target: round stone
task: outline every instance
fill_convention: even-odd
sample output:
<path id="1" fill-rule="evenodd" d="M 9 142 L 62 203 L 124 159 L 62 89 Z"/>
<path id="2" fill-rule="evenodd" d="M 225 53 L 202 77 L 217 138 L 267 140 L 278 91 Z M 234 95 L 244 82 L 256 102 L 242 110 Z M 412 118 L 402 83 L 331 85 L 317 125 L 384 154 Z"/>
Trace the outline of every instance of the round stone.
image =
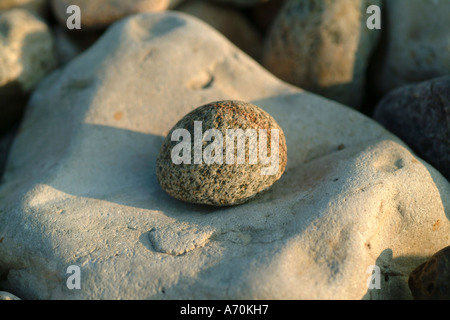
<path id="1" fill-rule="evenodd" d="M 418 300 L 450 300 L 450 245 L 435 254 L 427 261 L 419 266 L 411 272 L 408 282 L 409 287 L 414 298 Z"/>
<path id="2" fill-rule="evenodd" d="M 156 172 L 159 183 L 166 192 L 175 198 L 186 202 L 219 206 L 226 206 L 244 203 L 257 194 L 273 185 L 283 175 L 287 162 L 287 150 L 285 137 L 281 128 L 269 114 L 258 107 L 249 103 L 238 101 L 218 101 L 199 107 L 185 116 L 173 127 L 164 141 L 157 159 Z"/>

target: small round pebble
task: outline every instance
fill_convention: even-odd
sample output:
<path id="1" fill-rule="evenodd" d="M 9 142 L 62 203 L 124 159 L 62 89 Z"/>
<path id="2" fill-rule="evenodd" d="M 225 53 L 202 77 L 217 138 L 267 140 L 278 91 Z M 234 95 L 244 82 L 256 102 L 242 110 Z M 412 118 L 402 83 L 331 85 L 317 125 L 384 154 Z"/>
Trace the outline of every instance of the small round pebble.
<path id="1" fill-rule="evenodd" d="M 285 137 L 281 128 L 269 114 L 258 107 L 247 102 L 227 100 L 209 103 L 194 110 L 185 116 L 173 127 L 164 141 L 157 159 L 156 172 L 158 180 L 162 188 L 170 195 L 177 199 L 191 203 L 204 204 L 216 206 L 230 206 L 244 203 L 260 192 L 270 187 L 283 175 L 287 162 L 287 150 Z M 240 133 L 239 128 L 251 138 L 245 138 L 245 148 L 238 148 L 238 139 L 229 138 L 230 133 Z M 208 135 L 209 129 L 216 129 L 213 135 Z M 266 156 L 265 162 L 261 161 L 265 158 L 260 157 L 261 153 Z"/>

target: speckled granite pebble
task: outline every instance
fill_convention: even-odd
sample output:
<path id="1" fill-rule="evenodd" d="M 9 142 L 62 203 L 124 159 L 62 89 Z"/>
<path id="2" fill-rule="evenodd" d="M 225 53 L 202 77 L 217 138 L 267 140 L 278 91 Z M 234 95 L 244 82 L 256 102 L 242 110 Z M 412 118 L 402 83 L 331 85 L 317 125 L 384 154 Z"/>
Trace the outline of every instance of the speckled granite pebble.
<path id="1" fill-rule="evenodd" d="M 270 115 L 255 105 L 239 101 L 220 101 L 208 104 L 198 108 L 187 115 L 176 124 L 169 133 L 162 145 L 157 161 L 157 177 L 162 188 L 173 197 L 187 202 L 220 206 L 240 204 L 247 201 L 258 193 L 268 188 L 282 176 L 287 162 L 287 148 L 283 131 Z M 267 151 L 272 150 L 270 133 L 272 129 L 279 129 L 279 155 L 278 170 L 269 175 L 262 175 L 261 169 L 272 164 L 262 165 L 258 155 L 257 164 L 251 164 L 249 157 L 249 142 L 246 146 L 245 164 L 228 164 L 226 158 L 226 129 L 267 129 Z M 221 131 L 223 138 L 223 163 L 206 164 L 203 160 L 201 164 L 194 164 L 195 151 L 194 147 L 194 121 L 201 121 L 203 132 L 210 129 L 217 129 Z M 192 160 L 190 164 L 174 164 L 171 157 L 173 148 L 180 142 L 171 140 L 172 134 L 178 128 L 187 129 L 191 135 L 191 154 Z M 206 146 L 215 142 L 208 143 L 203 140 L 202 155 Z M 262 137 L 258 135 L 258 142 Z"/>

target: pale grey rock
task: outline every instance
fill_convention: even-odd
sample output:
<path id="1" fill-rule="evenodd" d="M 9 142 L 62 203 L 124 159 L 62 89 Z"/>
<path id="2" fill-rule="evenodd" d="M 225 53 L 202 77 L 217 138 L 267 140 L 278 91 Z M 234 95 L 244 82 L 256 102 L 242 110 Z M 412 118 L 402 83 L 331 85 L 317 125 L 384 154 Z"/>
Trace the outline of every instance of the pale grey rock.
<path id="1" fill-rule="evenodd" d="M 66 26 L 66 22 L 70 14 L 67 13 L 67 8 L 72 5 L 75 5 L 79 7 L 81 12 L 81 29 L 102 29 L 106 28 L 111 24 L 127 16 L 142 12 L 158 12 L 168 10 L 173 8 L 183 0 L 129 0 L 125 1 L 121 0 L 50 0 L 52 11 L 62 26 Z"/>
<path id="2" fill-rule="evenodd" d="M 450 25 L 449 21 L 450 13 L 450 0 L 397 0 L 395 1 L 385 1 L 386 7 L 386 16 L 383 29 L 386 34 L 386 39 L 383 47 L 374 59 L 377 63 L 371 76 L 375 79 L 374 84 L 377 93 L 381 96 L 393 89 L 403 85 L 415 83 L 450 74 Z"/>
<path id="3" fill-rule="evenodd" d="M 54 68 L 56 63 L 51 32 L 45 22 L 27 10 L 23 9 L 12 9 L 4 11 L 0 11 L 0 133 L 11 128 L 20 118 L 27 100 L 27 96 L 40 80 Z"/>
<path id="4" fill-rule="evenodd" d="M 403 143 L 372 120 L 351 109 L 293 87 L 277 79 L 211 28 L 187 15 L 168 12 L 163 14 L 141 14 L 118 22 L 90 49 L 43 81 L 32 97 L 27 114 L 12 148 L 0 193 L 0 260 L 1 288 L 27 299 L 360 299 L 368 294 L 366 269 L 377 262 L 387 247 L 392 251 L 393 260 L 383 260 L 382 271 L 391 274 L 376 298 L 412 297 L 407 284 L 408 275 L 418 265 L 414 257 L 427 257 L 450 244 L 450 185 L 435 169 L 412 154 Z M 223 99 L 234 99 L 253 103 L 272 115 L 285 133 L 289 159 L 284 176 L 265 193 L 240 206 L 220 208 L 189 204 L 173 199 L 160 188 L 155 174 L 156 158 L 164 138 L 180 118 L 200 105 Z M 69 290 L 67 268 L 72 265 L 80 266 L 81 290 Z"/>
<path id="5" fill-rule="evenodd" d="M 47 0 L 1 0 L 0 3 L 0 10 L 4 10 L 16 8 L 26 9 L 38 14 L 41 16 L 46 16 L 47 14 Z"/>
<path id="6" fill-rule="evenodd" d="M 0 291 L 0 301 L 13 300 L 21 300 L 21 299 L 10 293 L 2 291 Z"/>
<path id="7" fill-rule="evenodd" d="M 0 94 L 6 91 L 6 87 L 18 86 L 23 92 L 28 92 L 54 67 L 55 61 L 52 36 L 46 23 L 36 16 L 26 10 L 20 9 L 13 9 L 0 12 L 0 44 Z"/>
<path id="8" fill-rule="evenodd" d="M 365 94 L 366 74 L 370 56 L 377 43 L 380 34 L 379 30 L 369 30 L 366 25 L 367 16 L 366 11 L 369 5 L 375 4 L 381 6 L 381 0 L 290 0 L 283 6 L 272 26 L 263 49 L 262 63 L 270 71 L 283 80 L 355 108 L 361 108 Z"/>

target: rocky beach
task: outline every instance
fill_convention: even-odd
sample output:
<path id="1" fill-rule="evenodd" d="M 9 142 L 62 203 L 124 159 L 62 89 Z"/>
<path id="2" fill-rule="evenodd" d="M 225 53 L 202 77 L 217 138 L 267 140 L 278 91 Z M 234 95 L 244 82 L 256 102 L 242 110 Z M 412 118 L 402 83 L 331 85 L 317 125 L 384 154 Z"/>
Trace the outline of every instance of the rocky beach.
<path id="1" fill-rule="evenodd" d="M 450 299 L 450 0 L 10 0 L 0 0 L 0 300 L 375 300 Z M 247 146 L 239 150 L 239 132 L 246 130 Z M 280 157 L 263 165 L 255 161 L 276 156 Z M 277 166 L 273 173 L 260 173 L 271 164 Z M 226 142 L 230 128 L 237 136 Z M 208 134 L 196 130 L 200 121 Z M 260 145 L 251 147 L 252 136 Z M 232 155 L 234 163 L 224 161 Z M 261 141 L 267 142 L 263 152 Z"/>

